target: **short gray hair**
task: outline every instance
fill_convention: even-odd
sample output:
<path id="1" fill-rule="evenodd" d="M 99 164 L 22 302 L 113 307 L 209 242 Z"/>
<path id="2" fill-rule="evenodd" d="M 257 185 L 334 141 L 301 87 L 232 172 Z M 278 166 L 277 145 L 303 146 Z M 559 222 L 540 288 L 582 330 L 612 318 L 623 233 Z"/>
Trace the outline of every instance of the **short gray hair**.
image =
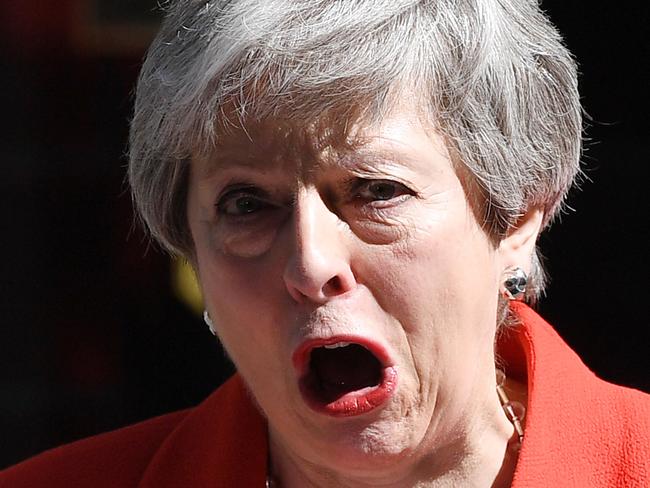
<path id="1" fill-rule="evenodd" d="M 131 129 L 129 177 L 137 210 L 153 236 L 172 253 L 191 256 L 194 248 L 185 215 L 190 154 L 213 151 L 219 128 L 234 114 L 223 110 L 230 103 L 239 122 L 281 114 L 305 120 L 356 104 L 366 120 L 378 120 L 391 103 L 400 102 L 391 95 L 404 87 L 416 95 L 424 113 L 446 140 L 452 153 L 469 171 L 482 195 L 484 228 L 498 242 L 526 211 L 537 206 L 545 211 L 545 225 L 555 218 L 579 170 L 582 127 L 576 64 L 536 0 L 182 0 L 166 3 L 167 16 L 149 51 L 140 74 Z M 533 259 L 528 299 L 533 301 L 544 289 L 544 274 L 537 252 Z"/>

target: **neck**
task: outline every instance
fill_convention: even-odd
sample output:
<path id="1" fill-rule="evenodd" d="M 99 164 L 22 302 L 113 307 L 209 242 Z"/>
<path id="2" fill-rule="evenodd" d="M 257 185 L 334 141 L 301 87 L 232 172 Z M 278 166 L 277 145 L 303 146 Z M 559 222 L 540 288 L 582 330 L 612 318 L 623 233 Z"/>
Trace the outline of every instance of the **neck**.
<path id="1" fill-rule="evenodd" d="M 435 443 L 420 456 L 397 456 L 378 465 L 369 459 L 372 470 L 361 472 L 344 472 L 338 467 L 330 467 L 325 463 L 306 459 L 284 442 L 272 430 L 269 434 L 271 459 L 270 468 L 277 488 L 317 487 L 361 488 L 378 487 L 393 488 L 426 487 L 431 488 L 465 486 L 504 488 L 510 487 L 516 465 L 518 440 L 515 430 L 503 411 L 496 395 L 491 395 L 492 400 L 488 408 L 483 405 L 473 413 L 474 422 L 467 422 L 466 427 L 450 443 Z M 525 387 L 508 381 L 505 390 L 516 393 L 517 399 L 525 401 Z"/>

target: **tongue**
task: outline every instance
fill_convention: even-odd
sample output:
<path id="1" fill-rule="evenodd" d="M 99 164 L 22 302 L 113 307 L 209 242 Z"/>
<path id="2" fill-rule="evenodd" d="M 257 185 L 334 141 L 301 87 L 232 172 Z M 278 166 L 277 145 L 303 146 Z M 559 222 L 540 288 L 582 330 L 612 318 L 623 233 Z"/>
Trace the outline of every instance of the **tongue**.
<path id="1" fill-rule="evenodd" d="M 342 394 L 379 384 L 381 379 L 381 365 L 374 355 L 360 345 L 352 344 L 348 346 L 334 349 L 317 348 L 311 353 L 311 367 L 320 380 L 321 388 L 333 394 Z"/>

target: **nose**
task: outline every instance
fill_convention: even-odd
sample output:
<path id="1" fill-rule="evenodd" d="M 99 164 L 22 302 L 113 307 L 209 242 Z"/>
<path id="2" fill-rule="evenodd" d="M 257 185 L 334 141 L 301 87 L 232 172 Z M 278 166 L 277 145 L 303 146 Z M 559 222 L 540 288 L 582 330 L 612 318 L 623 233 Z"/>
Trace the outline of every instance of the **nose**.
<path id="1" fill-rule="evenodd" d="M 356 285 L 356 280 L 350 265 L 350 256 L 342 230 L 342 226 L 336 214 L 330 210 L 316 190 L 304 189 L 299 191 L 294 204 L 293 217 L 293 225 L 291 229 L 291 251 L 286 264 L 283 277 L 287 289 L 292 298 L 299 303 L 310 303 L 323 304 L 354 289 Z"/>

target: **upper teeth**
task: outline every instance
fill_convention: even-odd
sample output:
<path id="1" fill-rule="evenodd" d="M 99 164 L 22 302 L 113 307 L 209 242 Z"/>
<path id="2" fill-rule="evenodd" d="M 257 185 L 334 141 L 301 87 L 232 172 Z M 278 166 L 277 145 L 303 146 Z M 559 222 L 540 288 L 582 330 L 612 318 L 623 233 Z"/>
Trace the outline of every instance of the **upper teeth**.
<path id="1" fill-rule="evenodd" d="M 345 347 L 350 345 L 350 343 L 348 342 L 336 342 L 338 343 L 324 345 L 324 348 L 328 349 L 332 349 Z"/>

